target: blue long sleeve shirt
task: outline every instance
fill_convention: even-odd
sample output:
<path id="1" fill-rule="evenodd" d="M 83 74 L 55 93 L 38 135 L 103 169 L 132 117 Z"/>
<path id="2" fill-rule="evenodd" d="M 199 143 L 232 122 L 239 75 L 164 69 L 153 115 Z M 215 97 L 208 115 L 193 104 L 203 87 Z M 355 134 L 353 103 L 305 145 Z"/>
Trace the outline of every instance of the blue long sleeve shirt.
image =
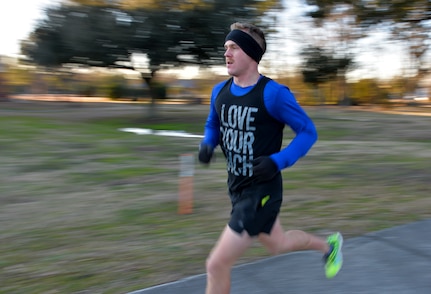
<path id="1" fill-rule="evenodd" d="M 294 138 L 289 143 L 289 144 L 278 152 L 270 156 L 280 170 L 295 164 L 297 160 L 305 155 L 317 140 L 317 132 L 313 122 L 297 102 L 292 92 L 285 86 L 278 83 L 271 79 L 267 84 L 264 90 L 264 103 L 270 115 L 279 121 L 290 127 L 295 134 Z M 208 144 L 215 148 L 219 144 L 220 130 L 220 122 L 215 107 L 215 100 L 221 90 L 227 81 L 223 81 L 214 87 L 211 95 L 210 110 L 206 121 L 204 133 L 203 144 Z M 249 92 L 253 86 L 243 88 L 232 83 L 231 89 L 231 93 L 237 96 L 241 96 Z"/>

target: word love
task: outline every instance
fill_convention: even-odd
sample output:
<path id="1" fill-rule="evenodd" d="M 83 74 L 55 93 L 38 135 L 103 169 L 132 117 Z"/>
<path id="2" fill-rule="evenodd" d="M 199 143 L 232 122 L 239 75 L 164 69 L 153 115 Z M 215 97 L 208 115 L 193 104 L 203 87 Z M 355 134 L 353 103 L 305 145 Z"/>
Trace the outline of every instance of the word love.
<path id="1" fill-rule="evenodd" d="M 255 115 L 258 111 L 258 108 L 245 106 L 231 105 L 226 109 L 226 105 L 224 103 L 221 108 L 220 123 L 220 128 L 222 139 L 221 141 L 226 153 L 228 171 L 229 171 L 237 176 L 252 176 L 252 167 L 251 160 L 253 160 L 253 144 L 255 140 L 255 133 L 256 128 L 253 124 L 255 121 Z"/>

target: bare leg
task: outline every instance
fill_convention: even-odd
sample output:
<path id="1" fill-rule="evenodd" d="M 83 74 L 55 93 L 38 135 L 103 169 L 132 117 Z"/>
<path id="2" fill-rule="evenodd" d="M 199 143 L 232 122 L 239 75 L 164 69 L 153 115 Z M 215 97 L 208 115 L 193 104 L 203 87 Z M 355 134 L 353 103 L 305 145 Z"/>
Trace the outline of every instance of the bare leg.
<path id="1" fill-rule="evenodd" d="M 270 234 L 259 234 L 259 240 L 273 255 L 277 254 L 289 252 L 294 251 L 311 250 L 315 250 L 320 251 L 325 254 L 329 251 L 329 247 L 326 240 L 300 230 L 290 230 L 285 232 L 282 227 L 280 221 L 278 216 Z"/>
<path id="2" fill-rule="evenodd" d="M 246 250 L 252 243 L 253 239 L 245 232 L 241 235 L 235 232 L 228 226 L 226 226 L 217 243 L 211 252 L 206 262 L 207 274 L 207 283 L 206 294 L 229 294 L 230 290 L 230 276 L 232 267 L 236 261 Z"/>

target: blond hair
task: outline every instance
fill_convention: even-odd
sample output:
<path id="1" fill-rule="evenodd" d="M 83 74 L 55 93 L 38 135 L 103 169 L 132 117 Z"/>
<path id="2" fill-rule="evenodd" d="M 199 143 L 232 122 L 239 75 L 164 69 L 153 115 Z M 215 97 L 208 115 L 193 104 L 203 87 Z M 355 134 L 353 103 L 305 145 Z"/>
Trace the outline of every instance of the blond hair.
<path id="1" fill-rule="evenodd" d="M 231 31 L 236 29 L 241 30 L 247 33 L 259 44 L 263 51 L 264 53 L 266 50 L 266 42 L 264 34 L 262 30 L 256 26 L 252 24 L 248 23 L 234 22 L 230 27 Z"/>

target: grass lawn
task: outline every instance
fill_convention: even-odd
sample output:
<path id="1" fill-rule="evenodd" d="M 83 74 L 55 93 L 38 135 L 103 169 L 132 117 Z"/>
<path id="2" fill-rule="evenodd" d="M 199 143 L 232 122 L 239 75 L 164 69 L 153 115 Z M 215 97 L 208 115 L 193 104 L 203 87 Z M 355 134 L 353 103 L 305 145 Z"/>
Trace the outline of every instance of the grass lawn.
<path id="1" fill-rule="evenodd" d="M 136 127 L 164 130 L 181 130 L 197 134 L 202 133 L 208 106 L 169 105 L 159 106 L 156 117 L 148 118 L 144 106 L 137 104 L 94 104 L 5 102 L 0 104 L 0 233 L 1 237 L 0 254 L 1 282 L 0 293 L 124 293 L 204 272 L 205 259 L 229 217 L 229 202 L 226 192 L 226 173 L 222 153 L 217 151 L 216 160 L 209 169 L 195 163 L 193 214 L 178 215 L 179 155 L 187 153 L 196 154 L 200 139 L 135 134 L 117 131 L 119 128 Z M 347 238 L 397 225 L 431 217 L 430 179 L 431 171 L 431 116 L 401 115 L 344 108 L 306 108 L 319 130 L 319 140 L 310 152 L 293 167 L 284 171 L 285 198 L 280 217 L 285 228 L 303 229 L 321 235 L 338 230 Z M 239 262 L 243 263 L 269 256 L 260 245 L 256 243 Z M 292 137 L 290 130 L 285 129 L 285 145 Z"/>

